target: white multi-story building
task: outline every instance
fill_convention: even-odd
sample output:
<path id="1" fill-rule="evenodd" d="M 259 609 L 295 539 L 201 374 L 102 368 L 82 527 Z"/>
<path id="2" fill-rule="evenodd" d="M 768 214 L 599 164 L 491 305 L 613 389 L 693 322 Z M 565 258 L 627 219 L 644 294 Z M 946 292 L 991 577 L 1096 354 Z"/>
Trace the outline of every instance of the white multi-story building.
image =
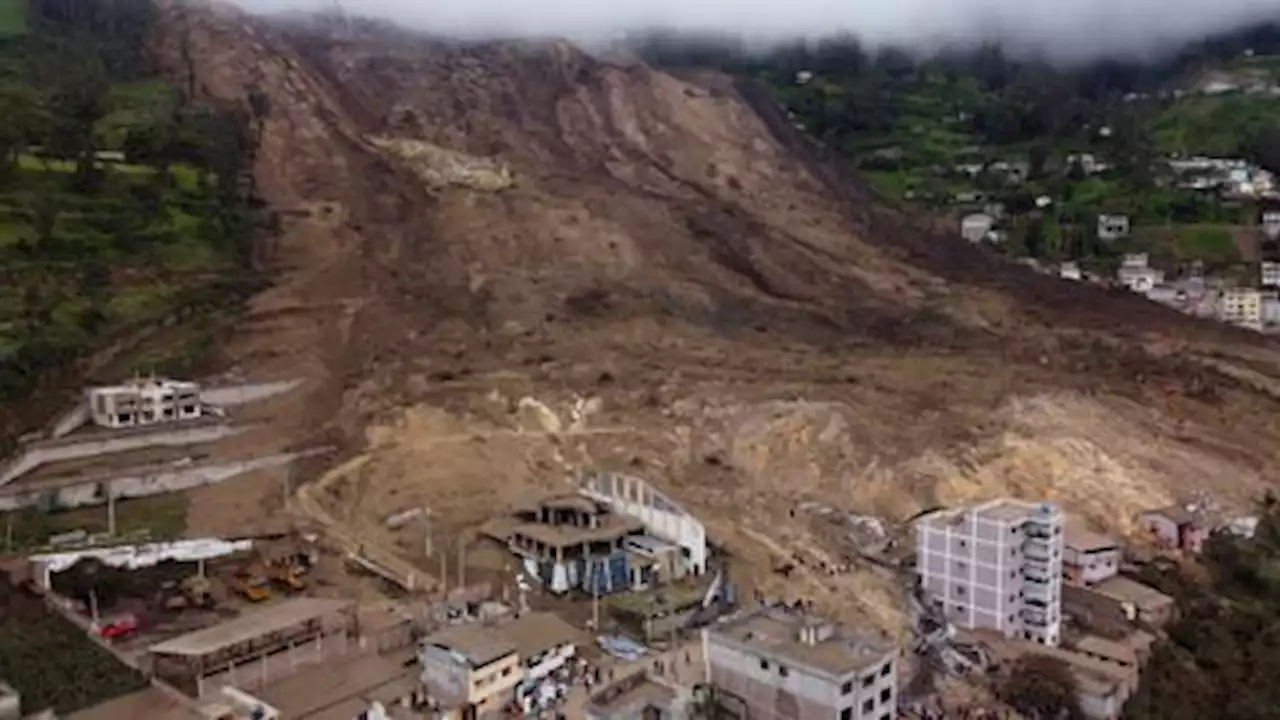
<path id="1" fill-rule="evenodd" d="M 1146 253 L 1124 254 L 1121 265 L 1117 271 L 1117 282 L 1122 286 L 1134 292 L 1145 294 L 1164 282 L 1164 271 L 1149 266 L 1149 255 Z"/>
<path id="2" fill-rule="evenodd" d="M 1129 236 L 1131 230 L 1129 215 L 1108 215 L 1104 214 L 1098 216 L 1096 233 L 1098 238 L 1105 241 L 1110 241 Z"/>
<path id="3" fill-rule="evenodd" d="M 1224 289 L 1220 297 L 1218 311 L 1219 320 L 1226 323 L 1252 329 L 1259 329 L 1263 326 L 1262 305 L 1262 293 L 1255 288 L 1236 287 Z"/>
<path id="4" fill-rule="evenodd" d="M 1280 239 L 1280 211 L 1272 211 L 1263 212 L 1260 225 L 1262 231 L 1267 238 L 1271 240 Z"/>
<path id="5" fill-rule="evenodd" d="M 993 629 L 1011 638 L 1020 637 L 1056 647 L 1060 641 L 1064 535 L 1062 511 L 1054 504 L 1001 499 L 966 508 L 936 511 L 917 520 L 918 574 L 924 591 L 942 604 L 950 621 L 962 627 Z"/>
<path id="6" fill-rule="evenodd" d="M 200 386 L 196 383 L 158 378 L 134 379 L 121 385 L 89 388 L 86 393 L 90 415 L 94 423 L 100 427 L 121 428 L 148 425 L 201 418 Z"/>
<path id="7" fill-rule="evenodd" d="M 1280 287 L 1280 262 L 1265 261 L 1260 264 L 1260 285 L 1263 287 Z"/>

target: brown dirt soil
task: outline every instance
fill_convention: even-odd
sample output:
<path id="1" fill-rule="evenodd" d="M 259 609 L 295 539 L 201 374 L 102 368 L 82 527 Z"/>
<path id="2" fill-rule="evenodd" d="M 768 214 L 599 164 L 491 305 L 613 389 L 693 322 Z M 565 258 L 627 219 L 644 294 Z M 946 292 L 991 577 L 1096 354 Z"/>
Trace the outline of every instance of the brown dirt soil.
<path id="1" fill-rule="evenodd" d="M 293 441 L 328 435 L 368 461 L 314 496 L 355 533 L 388 546 L 395 542 L 377 520 L 397 508 L 426 503 L 456 530 L 498 513 L 534 488 L 565 488 L 569 476 L 594 468 L 629 471 L 660 486 L 705 520 L 715 541 L 737 555 L 769 591 L 809 594 L 830 611 L 896 623 L 897 585 L 873 568 L 834 578 L 806 569 L 787 585 L 769 572 L 777 555 L 839 556 L 792 508 L 802 499 L 898 521 L 925 507 L 1008 494 L 1057 500 L 1102 528 L 1124 532 L 1133 512 L 1203 489 L 1240 504 L 1269 486 L 1275 470 L 1278 358 L 1273 340 L 1184 317 L 1135 297 L 1046 278 L 936 233 L 930 220 L 890 205 L 797 134 L 759 90 L 714 73 L 676 77 L 639 64 L 600 61 L 564 43 L 454 45 L 360 24 L 335 34 L 174 3 L 164 11 L 155 46 L 174 76 L 184 76 L 184 44 L 197 89 L 214 98 L 235 102 L 256 86 L 271 104 L 255 175 L 267 203 L 292 213 L 271 248 L 276 284 L 258 297 L 225 354 L 245 372 L 312 381 L 273 409 L 278 430 Z M 241 513 L 273 504 L 228 502 Z M 201 491 L 207 497 L 239 491 L 228 485 Z"/>

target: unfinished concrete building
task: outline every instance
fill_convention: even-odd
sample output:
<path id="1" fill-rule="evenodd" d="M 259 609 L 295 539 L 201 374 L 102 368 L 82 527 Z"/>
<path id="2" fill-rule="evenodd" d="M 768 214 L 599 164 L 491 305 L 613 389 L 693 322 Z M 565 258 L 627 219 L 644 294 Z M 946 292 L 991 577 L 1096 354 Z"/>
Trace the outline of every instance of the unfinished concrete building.
<path id="1" fill-rule="evenodd" d="M 506 544 L 511 551 L 521 557 L 525 574 L 556 594 L 576 589 L 593 594 L 606 594 L 642 589 L 657 583 L 667 583 L 704 572 L 707 553 L 703 526 L 640 480 L 608 475 L 592 478 L 580 494 L 549 497 L 510 518 L 495 519 L 484 526 L 483 533 Z"/>
<path id="2" fill-rule="evenodd" d="M 917 570 L 923 590 L 944 607 L 948 620 L 964 628 L 990 628 L 1011 637 L 1021 637 L 1051 646 L 1058 645 L 1061 634 L 1061 594 L 1063 577 L 1064 515 L 1056 505 L 1003 499 L 965 508 L 936 511 L 917 520 Z"/>
<path id="3" fill-rule="evenodd" d="M 90 416 L 95 425 L 106 428 L 125 428 L 196 419 L 202 416 L 202 405 L 200 397 L 200 386 L 194 382 L 154 378 L 138 379 L 119 385 L 89 388 L 85 393 Z"/>
<path id="4" fill-rule="evenodd" d="M 865 634 L 811 615 L 781 607 L 765 607 L 704 631 L 706 661 L 718 703 L 728 712 L 744 718 L 793 718 L 797 720 L 893 720 L 897 715 L 897 646 L 879 635 Z"/>

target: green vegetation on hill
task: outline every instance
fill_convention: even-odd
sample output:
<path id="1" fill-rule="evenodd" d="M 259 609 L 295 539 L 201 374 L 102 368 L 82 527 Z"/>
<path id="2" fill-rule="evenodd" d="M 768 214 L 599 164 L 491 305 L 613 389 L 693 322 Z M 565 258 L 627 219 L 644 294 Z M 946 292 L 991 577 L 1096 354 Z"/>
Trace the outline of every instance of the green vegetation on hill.
<path id="1" fill-rule="evenodd" d="M 214 107 L 185 98 L 182 88 L 171 85 L 152 71 L 143 50 L 155 7 L 148 0 L 0 0 L 0 28 L 26 28 L 26 33 L 0 37 L 0 403 L 15 409 L 44 383 L 72 379 L 64 375 L 76 362 L 97 353 L 99 361 L 122 357 L 134 370 L 190 371 L 212 349 L 219 323 L 257 283 L 251 261 L 251 243 L 262 219 L 254 201 L 250 169 L 256 142 L 257 116 L 247 107 Z M 139 338 L 175 323 L 204 335 L 190 335 L 160 348 L 139 346 Z M 9 437 L 40 419 L 30 412 L 24 417 L 0 414 L 0 437 Z M 120 372 L 122 362 L 106 363 Z"/>
<path id="2" fill-rule="evenodd" d="M 1164 162 L 1173 154 L 1242 159 L 1280 171 L 1280 77 L 1270 70 L 1280 66 L 1280 25 L 1263 25 L 1189 47 L 1163 64 L 1139 65 L 1107 59 L 1085 67 L 1060 67 L 1039 59 L 1010 56 L 994 45 L 924 57 L 887 47 L 868 52 L 852 36 L 802 43 L 756 55 L 726 39 L 670 37 L 658 34 L 640 40 L 641 52 L 660 65 L 716 65 L 767 86 L 801 130 L 858 166 L 878 193 L 958 217 L 1000 202 L 1005 211 L 1006 251 L 1049 259 L 1068 258 L 1111 264 L 1125 248 L 1150 244 L 1153 255 L 1171 260 L 1204 259 L 1209 265 L 1241 261 L 1228 236 L 1257 222 L 1260 209 L 1254 201 L 1226 200 L 1219 191 L 1190 188 Z M 1163 228 L 1126 244 L 1100 243 L 1094 230 L 1098 214 L 1127 214 L 1137 229 Z M 1210 80 L 1235 82 L 1239 90 L 1212 95 L 1197 91 Z"/>
<path id="3" fill-rule="evenodd" d="M 44 606 L 42 600 L 12 586 L 6 578 L 0 578 L 0 677 L 20 691 L 24 712 L 33 713 L 51 708 L 61 716 L 147 686 L 144 678 L 121 663 L 108 652 L 89 641 L 82 630 Z"/>
<path id="4" fill-rule="evenodd" d="M 25 33 L 27 29 L 26 16 L 26 0 L 0 0 L 0 37 L 20 35 Z"/>
<path id="5" fill-rule="evenodd" d="M 1159 644 L 1142 676 L 1140 687 L 1124 708 L 1125 720 L 1198 720 L 1209 717 L 1224 720 L 1271 720 L 1280 708 L 1280 683 L 1276 682 L 1280 661 L 1280 507 L 1274 497 L 1268 497 L 1260 509 L 1261 520 L 1252 539 L 1216 535 L 1207 544 L 1201 566 L 1183 571 L 1150 572 L 1142 579 L 1176 598 L 1181 618 L 1169 628 L 1169 640 Z"/>

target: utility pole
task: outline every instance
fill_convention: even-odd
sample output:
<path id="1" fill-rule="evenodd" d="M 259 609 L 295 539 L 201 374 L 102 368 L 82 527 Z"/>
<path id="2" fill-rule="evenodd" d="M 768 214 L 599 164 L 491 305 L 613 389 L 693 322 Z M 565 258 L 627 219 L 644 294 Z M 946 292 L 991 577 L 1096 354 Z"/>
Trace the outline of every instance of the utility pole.
<path id="1" fill-rule="evenodd" d="M 439 579 L 443 598 L 447 598 L 448 594 L 447 554 L 442 547 L 442 552 L 439 553 L 440 563 Z"/>
<path id="2" fill-rule="evenodd" d="M 458 550 L 458 588 L 461 590 L 466 587 L 466 562 L 465 557 L 467 546 L 466 538 L 460 535 Z"/>
<path id="3" fill-rule="evenodd" d="M 593 572 L 591 577 L 592 585 L 592 617 L 593 629 L 596 633 L 600 632 L 599 594 L 599 586 L 601 578 L 595 576 L 593 567 Z"/>
<path id="4" fill-rule="evenodd" d="M 109 482 L 106 488 L 107 501 L 108 527 L 108 535 L 115 538 L 116 532 L 116 518 L 115 495 Z"/>

